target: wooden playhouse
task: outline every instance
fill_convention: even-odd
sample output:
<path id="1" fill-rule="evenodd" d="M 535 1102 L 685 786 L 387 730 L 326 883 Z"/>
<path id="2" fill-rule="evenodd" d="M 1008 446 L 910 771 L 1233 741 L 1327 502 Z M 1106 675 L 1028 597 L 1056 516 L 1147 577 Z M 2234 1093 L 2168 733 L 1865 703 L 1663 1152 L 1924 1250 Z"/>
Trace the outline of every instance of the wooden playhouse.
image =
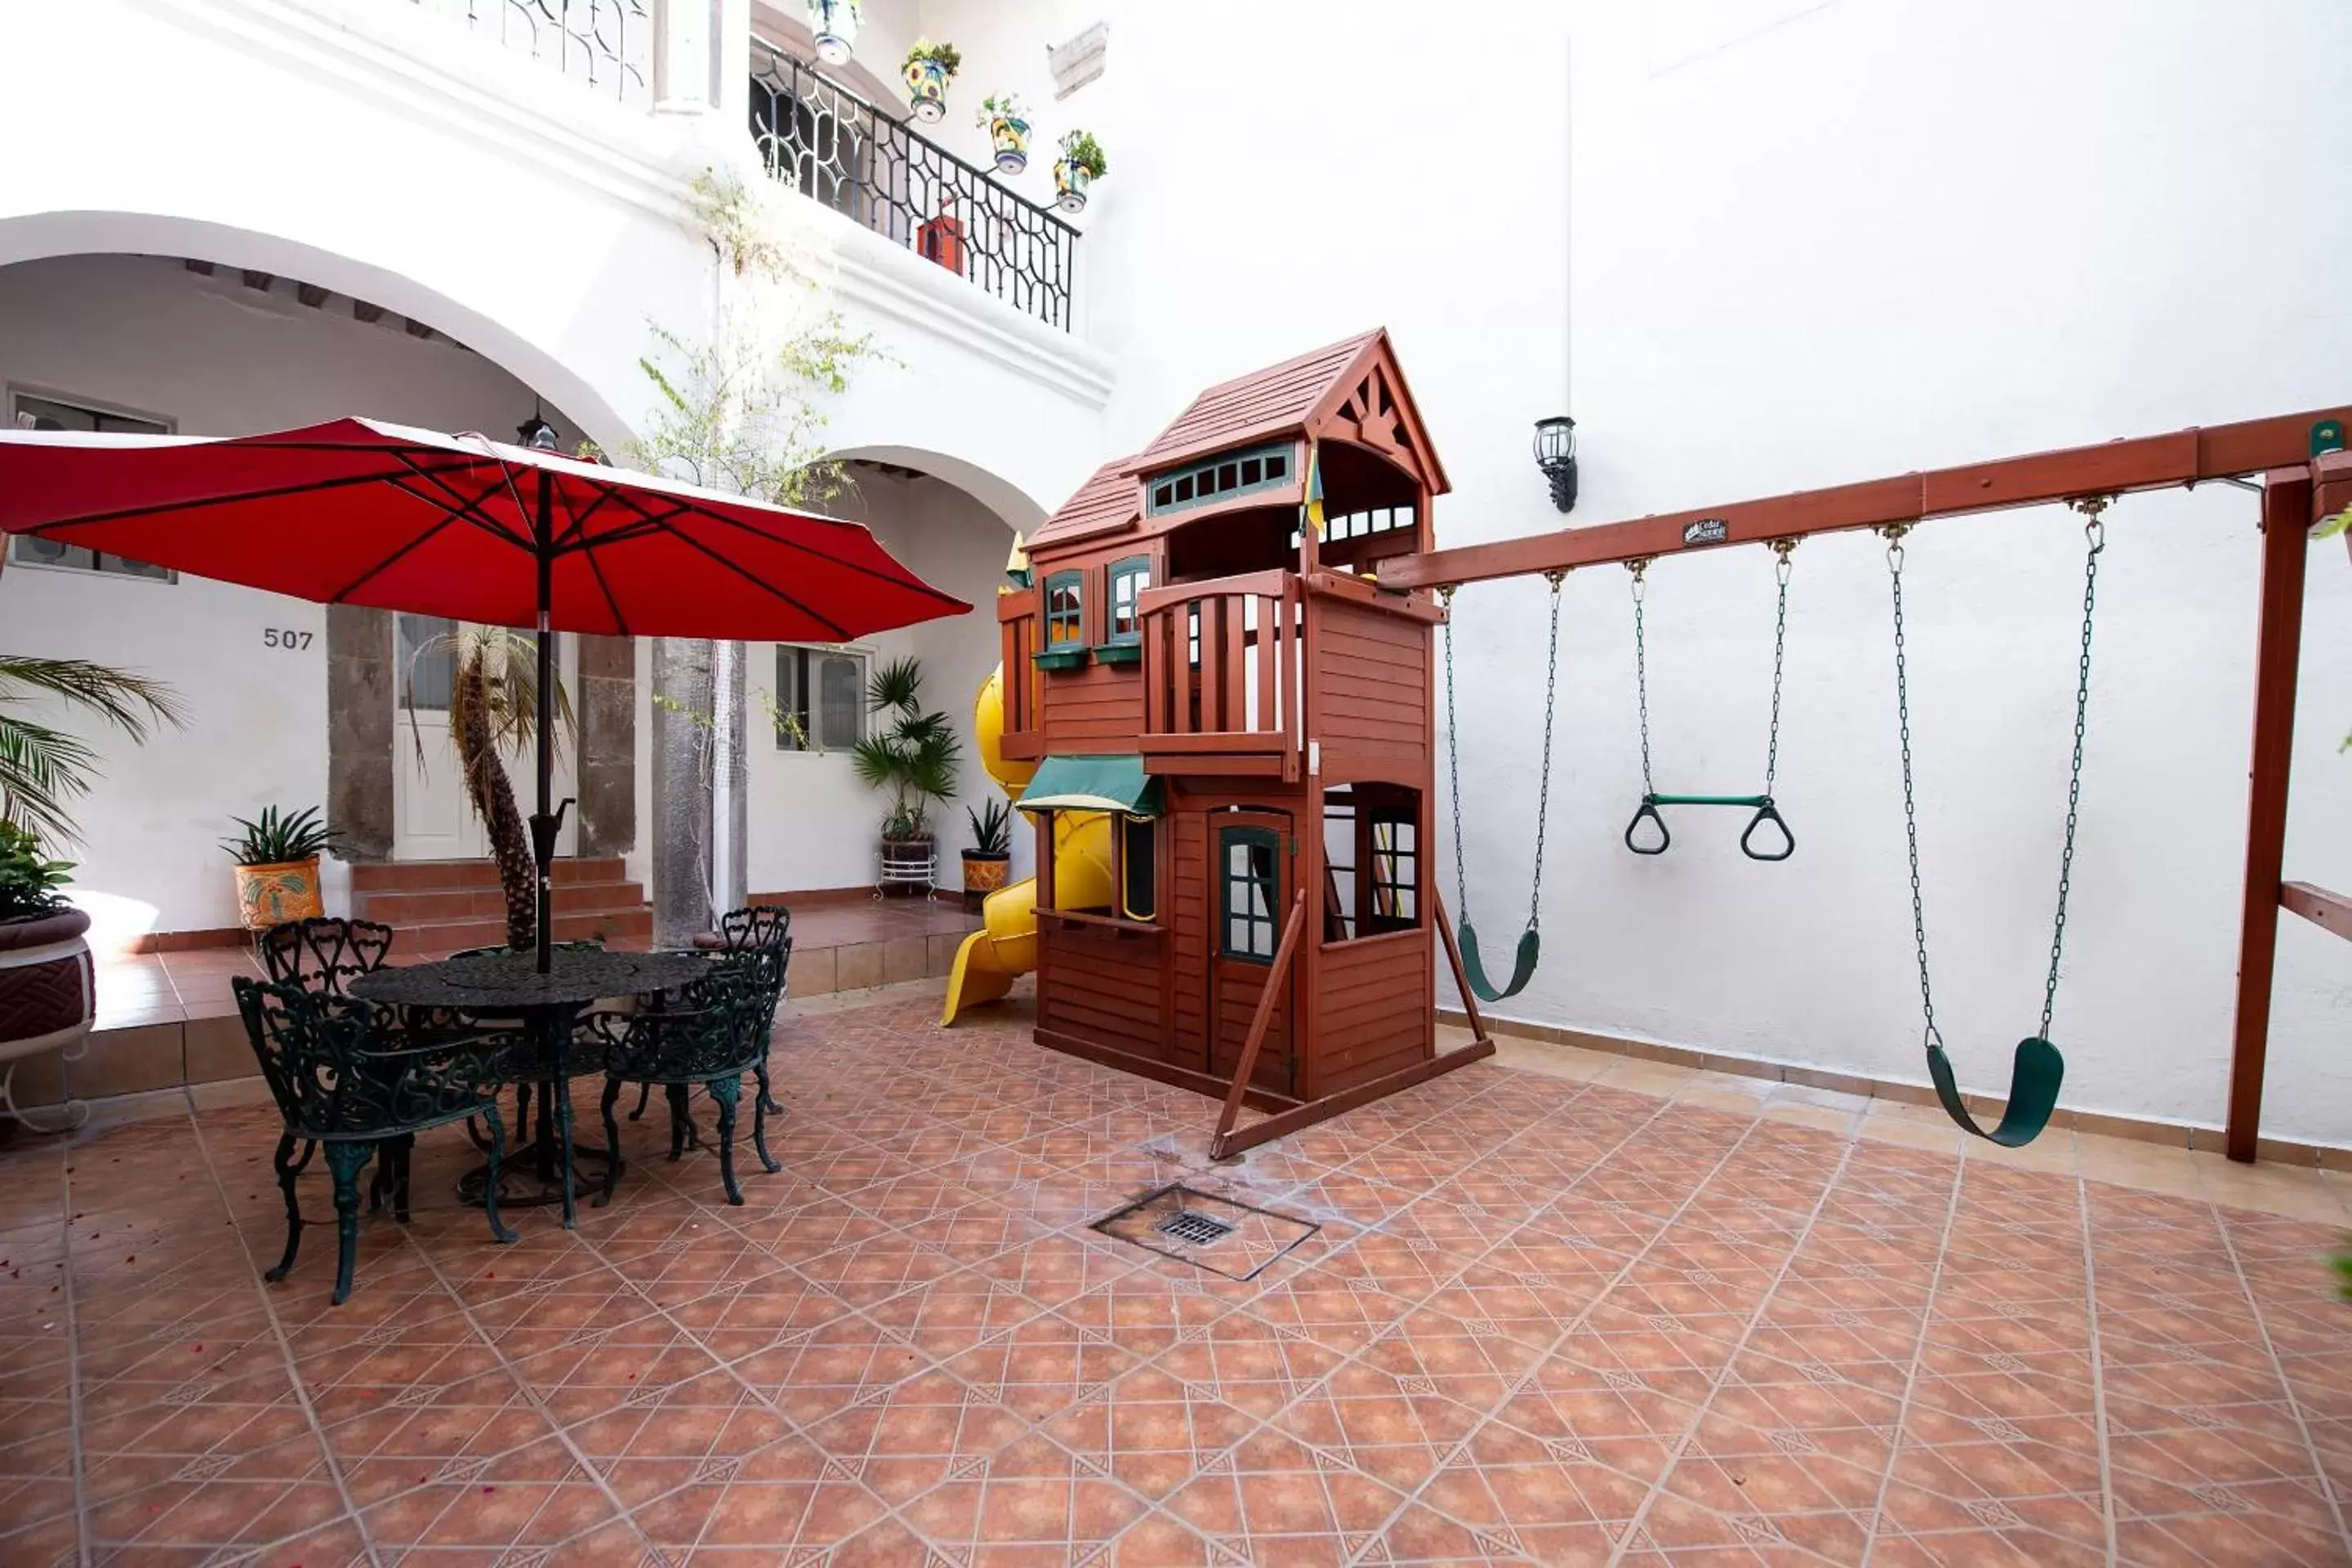
<path id="1" fill-rule="evenodd" d="M 1433 548 L 1432 502 L 1449 487 L 1384 331 L 1377 331 L 1207 390 L 1142 453 L 1103 466 L 1029 541 L 1029 585 L 1001 596 L 1003 755 L 1039 764 L 1020 803 L 1038 826 L 1036 1037 L 1040 1044 L 1229 1099 L 1221 1154 L 1405 1087 L 1491 1051 L 1486 1041 L 1441 1057 L 1434 1047 L 1436 963 L 1453 950 L 1432 880 L 1434 740 L 1432 643 L 1443 614 L 1431 594 L 1380 591 L 1369 578 L 1375 562 Z M 1108 877 L 1057 879 L 1055 816 L 1065 811 L 1108 812 Z M 1055 907 L 1056 883 L 1098 888 L 1086 907 Z M 1280 1115 L 1233 1132 L 1242 1099 Z"/>

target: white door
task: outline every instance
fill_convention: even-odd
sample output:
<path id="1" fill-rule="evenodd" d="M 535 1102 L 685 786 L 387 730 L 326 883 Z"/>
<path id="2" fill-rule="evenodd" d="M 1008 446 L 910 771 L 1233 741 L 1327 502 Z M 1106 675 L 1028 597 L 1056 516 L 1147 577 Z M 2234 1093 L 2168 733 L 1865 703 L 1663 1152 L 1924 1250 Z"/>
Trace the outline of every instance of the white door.
<path id="1" fill-rule="evenodd" d="M 458 623 L 446 618 L 403 614 L 396 616 L 394 779 L 395 859 L 407 860 L 479 858 L 488 855 L 488 835 L 467 801 L 447 718 L 456 663 L 454 650 L 432 646 L 457 629 Z M 535 805 L 535 787 L 530 753 L 506 760 L 519 807 L 527 819 Z M 559 802 L 573 792 L 572 735 L 560 731 L 553 795 Z M 557 665 L 568 689 L 574 688 L 572 643 L 560 638 Z M 557 852 L 571 853 L 576 839 L 573 814 L 567 814 Z"/>

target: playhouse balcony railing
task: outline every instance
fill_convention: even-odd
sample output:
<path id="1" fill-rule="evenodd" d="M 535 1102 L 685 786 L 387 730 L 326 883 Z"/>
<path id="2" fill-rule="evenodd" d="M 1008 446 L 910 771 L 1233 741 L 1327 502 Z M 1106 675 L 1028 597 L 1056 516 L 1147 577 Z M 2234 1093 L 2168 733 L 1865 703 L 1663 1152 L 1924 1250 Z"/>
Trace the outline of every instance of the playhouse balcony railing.
<path id="1" fill-rule="evenodd" d="M 1278 773 L 1288 780 L 1297 777 L 1305 692 L 1304 602 L 1300 579 L 1289 572 L 1270 571 L 1147 591 L 1140 602 L 1144 695 L 1143 753 L 1160 772 L 1207 771 Z"/>
<path id="2" fill-rule="evenodd" d="M 985 172 L 916 134 L 910 128 L 793 56 L 757 39 L 753 40 L 750 128 L 771 175 L 1050 325 L 1069 331 L 1077 231 L 1053 212 L 1011 192 Z"/>

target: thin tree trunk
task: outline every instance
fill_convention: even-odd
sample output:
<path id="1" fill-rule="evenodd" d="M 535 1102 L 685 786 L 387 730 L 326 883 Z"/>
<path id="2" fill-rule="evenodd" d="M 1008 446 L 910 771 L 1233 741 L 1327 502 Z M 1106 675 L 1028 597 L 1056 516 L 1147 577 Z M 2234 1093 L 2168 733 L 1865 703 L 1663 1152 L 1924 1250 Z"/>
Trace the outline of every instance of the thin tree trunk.
<path id="1" fill-rule="evenodd" d="M 471 804 L 487 829 L 506 905 L 508 946 L 517 949 L 534 947 L 537 940 L 537 875 L 530 837 L 509 778 L 497 755 L 488 723 L 487 681 L 480 653 L 461 659 L 452 710 L 458 721 L 456 742 Z"/>

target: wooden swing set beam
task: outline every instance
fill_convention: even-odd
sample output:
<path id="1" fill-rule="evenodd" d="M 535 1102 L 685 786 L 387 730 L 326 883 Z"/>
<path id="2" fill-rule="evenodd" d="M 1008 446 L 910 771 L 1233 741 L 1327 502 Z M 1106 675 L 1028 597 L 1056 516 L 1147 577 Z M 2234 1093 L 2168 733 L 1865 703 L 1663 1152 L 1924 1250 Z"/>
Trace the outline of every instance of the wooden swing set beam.
<path id="1" fill-rule="evenodd" d="M 2352 422 L 2351 405 L 2023 456 L 1717 506 L 1391 558 L 1379 564 L 1379 584 L 1394 591 L 1431 588 L 1671 555 L 1687 551 L 1895 525 L 2057 502 L 2083 497 L 2180 487 L 2309 463 L 2312 426 L 2323 421 Z"/>
<path id="2" fill-rule="evenodd" d="M 2352 405 L 2029 455 L 1825 489 L 1387 559 L 1378 567 L 1381 588 L 1402 592 L 1662 557 L 1689 551 L 1916 523 L 1930 520 L 2263 475 L 2263 542 L 2257 636 L 2246 861 L 2225 1144 L 2229 1159 L 2251 1163 L 2256 1158 L 2281 908 L 2352 937 L 2352 900 L 2282 878 L 2308 532 L 2320 521 L 2352 505 L 2352 453 L 2313 454 L 2314 428 L 2326 422 L 2352 428 Z"/>

